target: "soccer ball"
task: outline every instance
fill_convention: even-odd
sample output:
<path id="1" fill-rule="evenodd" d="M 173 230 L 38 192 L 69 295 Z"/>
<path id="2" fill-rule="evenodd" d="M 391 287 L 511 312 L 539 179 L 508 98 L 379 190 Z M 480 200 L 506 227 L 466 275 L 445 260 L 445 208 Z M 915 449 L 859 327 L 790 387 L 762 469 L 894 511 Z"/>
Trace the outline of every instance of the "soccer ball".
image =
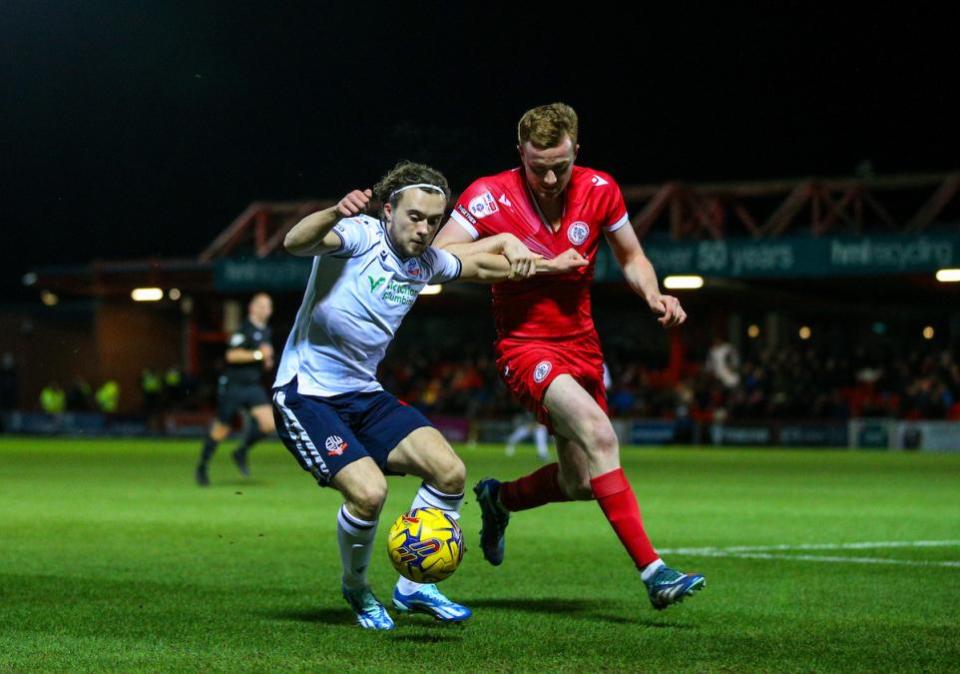
<path id="1" fill-rule="evenodd" d="M 458 567 L 464 554 L 463 532 L 456 520 L 440 509 L 427 507 L 414 509 L 401 515 L 394 523 L 389 532 L 387 544 L 389 558 L 397 571 L 407 579 L 420 583 L 436 583 L 449 577 Z"/>

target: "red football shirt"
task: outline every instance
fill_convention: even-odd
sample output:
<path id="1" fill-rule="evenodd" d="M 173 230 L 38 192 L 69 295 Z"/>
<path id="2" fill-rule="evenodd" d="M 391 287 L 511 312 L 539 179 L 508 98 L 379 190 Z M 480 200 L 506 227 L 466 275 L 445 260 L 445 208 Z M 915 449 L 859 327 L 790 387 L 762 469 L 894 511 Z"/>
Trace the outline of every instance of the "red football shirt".
<path id="1" fill-rule="evenodd" d="M 499 338 L 565 339 L 593 332 L 590 298 L 590 289 L 601 231 L 612 232 L 630 223 L 620 188 L 609 174 L 575 165 L 571 179 L 564 193 L 565 203 L 560 230 L 555 232 L 543 216 L 519 168 L 476 180 L 460 197 L 452 213 L 452 219 L 476 239 L 507 232 L 516 236 L 533 252 L 550 259 L 573 247 L 589 261 L 589 265 L 563 275 L 539 275 L 527 280 L 502 282 L 493 286 L 493 309 Z"/>

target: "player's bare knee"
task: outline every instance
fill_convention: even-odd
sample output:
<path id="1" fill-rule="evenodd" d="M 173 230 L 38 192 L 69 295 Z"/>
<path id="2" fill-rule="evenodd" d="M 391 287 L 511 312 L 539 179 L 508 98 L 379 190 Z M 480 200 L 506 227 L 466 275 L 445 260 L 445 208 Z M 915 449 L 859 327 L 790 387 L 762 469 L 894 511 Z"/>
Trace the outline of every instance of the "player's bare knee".
<path id="1" fill-rule="evenodd" d="M 380 482 L 371 484 L 355 485 L 345 495 L 349 508 L 356 516 L 369 521 L 375 520 L 379 515 L 387 496 L 387 485 L 384 479 Z"/>
<path id="2" fill-rule="evenodd" d="M 606 457 L 617 454 L 619 447 L 618 439 L 614 430 L 608 419 L 604 417 L 592 420 L 588 423 L 584 445 L 587 452 L 595 456 L 602 456 Z"/>
<path id="3" fill-rule="evenodd" d="M 452 455 L 450 460 L 444 462 L 437 472 L 429 481 L 438 490 L 446 494 L 458 494 L 463 492 L 466 479 L 466 469 L 464 463 L 457 456 Z"/>

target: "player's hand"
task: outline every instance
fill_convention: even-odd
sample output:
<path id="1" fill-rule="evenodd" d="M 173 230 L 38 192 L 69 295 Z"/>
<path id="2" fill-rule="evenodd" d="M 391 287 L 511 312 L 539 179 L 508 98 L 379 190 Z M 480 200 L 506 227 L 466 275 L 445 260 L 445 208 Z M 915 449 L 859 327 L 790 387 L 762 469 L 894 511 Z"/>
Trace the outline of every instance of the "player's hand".
<path id="1" fill-rule="evenodd" d="M 574 248 L 570 248 L 552 260 L 552 265 L 557 273 L 566 273 L 588 265 L 589 261 Z"/>
<path id="2" fill-rule="evenodd" d="M 536 262 L 540 257 L 529 250 L 517 237 L 510 236 L 504 244 L 502 253 L 507 259 L 511 266 L 510 279 L 524 279 L 534 275 L 536 268 Z"/>
<path id="3" fill-rule="evenodd" d="M 355 190 L 350 192 L 339 201 L 336 207 L 338 215 L 342 218 L 355 216 L 363 212 L 366 208 L 373 196 L 370 188 L 363 190 Z"/>
<path id="4" fill-rule="evenodd" d="M 669 328 L 677 326 L 685 322 L 687 316 L 680 303 L 676 297 L 665 295 L 659 295 L 648 300 L 648 304 L 655 315 L 659 316 L 658 323 L 665 328 Z"/>
<path id="5" fill-rule="evenodd" d="M 522 280 L 534 276 L 537 272 L 537 263 L 543 260 L 542 256 L 534 254 L 533 257 L 533 265 L 529 271 L 511 269 L 508 279 L 514 281 Z"/>

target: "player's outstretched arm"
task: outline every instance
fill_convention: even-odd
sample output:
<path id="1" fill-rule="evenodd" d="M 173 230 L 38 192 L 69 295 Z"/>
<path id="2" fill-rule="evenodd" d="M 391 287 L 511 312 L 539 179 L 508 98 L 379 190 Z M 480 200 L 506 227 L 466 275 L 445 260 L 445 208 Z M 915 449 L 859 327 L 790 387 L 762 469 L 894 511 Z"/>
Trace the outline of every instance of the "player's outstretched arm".
<path id="1" fill-rule="evenodd" d="M 481 252 L 469 255 L 457 256 L 461 261 L 461 272 L 457 280 L 491 283 L 495 283 L 508 280 L 520 280 L 533 275 L 536 271 L 535 267 L 530 268 L 524 275 L 515 274 L 508 260 L 502 255 Z"/>
<path id="2" fill-rule="evenodd" d="M 686 320 L 686 314 L 676 297 L 661 294 L 655 271 L 652 264 L 646 256 L 632 227 L 628 225 L 606 235 L 609 243 L 630 287 L 645 300 L 653 313 L 658 316 L 658 322 L 667 329 L 681 324 Z"/>
<path id="3" fill-rule="evenodd" d="M 538 255 L 534 255 L 534 266 L 521 274 L 516 273 L 513 267 L 504 255 L 481 253 L 460 258 L 462 266 L 460 280 L 496 283 L 507 280 L 521 280 L 537 274 L 554 274 L 565 273 L 587 265 L 588 261 L 573 248 L 550 260 L 544 259 Z"/>
<path id="4" fill-rule="evenodd" d="M 515 236 L 509 233 L 502 233 L 476 240 L 454 220 L 448 220 L 435 239 L 432 245 L 445 250 L 461 258 L 482 253 L 505 256 L 517 278 L 525 278 L 533 273 L 538 256 L 532 252 Z"/>
<path id="5" fill-rule="evenodd" d="M 286 234 L 284 241 L 284 249 L 295 256 L 312 256 L 340 248 L 341 238 L 331 231 L 341 219 L 354 216 L 363 212 L 372 197 L 372 190 L 365 190 L 354 190 L 341 199 L 335 206 L 316 212 L 305 217 Z"/>

